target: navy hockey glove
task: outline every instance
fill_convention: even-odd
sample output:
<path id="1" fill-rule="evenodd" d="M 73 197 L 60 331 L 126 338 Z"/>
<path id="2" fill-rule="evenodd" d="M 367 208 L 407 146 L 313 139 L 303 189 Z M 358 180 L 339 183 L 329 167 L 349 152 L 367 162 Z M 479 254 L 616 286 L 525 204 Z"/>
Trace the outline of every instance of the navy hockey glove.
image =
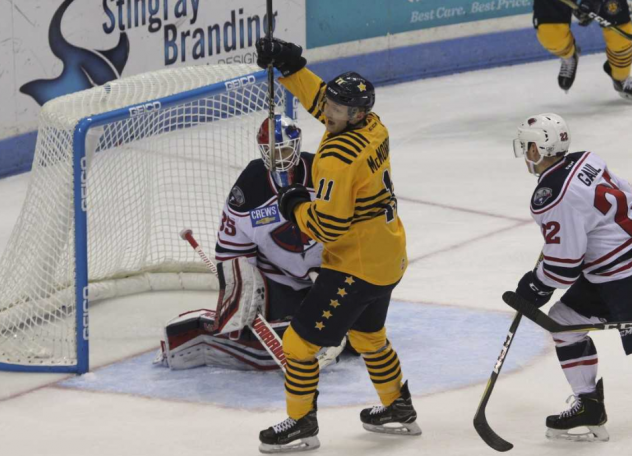
<path id="1" fill-rule="evenodd" d="M 311 201 L 310 195 L 307 189 L 302 184 L 293 184 L 289 186 L 281 188 L 278 195 L 278 199 L 279 209 L 284 218 L 289 221 L 296 223 L 296 219 L 294 215 L 294 210 L 296 206 L 302 203 Z"/>
<path id="2" fill-rule="evenodd" d="M 578 4 L 579 9 L 573 9 L 573 15 L 577 18 L 579 26 L 587 26 L 594 20 L 590 17 L 590 13 L 598 14 L 600 10 L 602 2 L 601 0 L 581 0 Z"/>
<path id="3" fill-rule="evenodd" d="M 257 59 L 257 65 L 265 70 L 270 63 L 281 72 L 284 77 L 290 76 L 303 68 L 306 64 L 306 60 L 302 55 L 303 47 L 275 38 L 271 39 L 264 37 L 256 41 Z"/>
<path id="4" fill-rule="evenodd" d="M 550 299 L 555 289 L 555 288 L 546 285 L 540 281 L 534 271 L 530 271 L 523 276 L 518 285 L 516 290 L 516 294 L 532 303 L 538 308 L 544 306 Z"/>

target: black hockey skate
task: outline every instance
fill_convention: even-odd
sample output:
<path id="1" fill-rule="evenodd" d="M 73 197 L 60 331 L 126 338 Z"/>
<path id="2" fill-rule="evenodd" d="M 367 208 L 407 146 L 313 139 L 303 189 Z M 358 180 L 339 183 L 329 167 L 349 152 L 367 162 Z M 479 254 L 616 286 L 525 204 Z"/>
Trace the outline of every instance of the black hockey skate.
<path id="1" fill-rule="evenodd" d="M 411 396 L 406 381 L 401 389 L 401 393 L 400 397 L 387 407 L 381 406 L 376 406 L 362 410 L 360 416 L 364 429 L 372 432 L 402 435 L 420 435 L 422 432 L 416 421 L 417 415 L 412 403 Z"/>
<path id="2" fill-rule="evenodd" d="M 576 77 L 579 58 L 580 53 L 580 49 L 576 46 L 575 53 L 570 58 L 566 59 L 561 59 L 561 65 L 560 70 L 558 76 L 558 83 L 560 88 L 566 92 L 570 90 L 574 82 Z"/>
<path id="3" fill-rule="evenodd" d="M 547 417 L 546 422 L 547 429 L 546 437 L 552 439 L 578 441 L 608 441 L 609 437 L 608 433 L 603 425 L 607 422 L 607 416 L 604 404 L 603 379 L 600 379 L 596 386 L 596 392 L 585 394 L 580 394 L 578 397 L 570 396 L 576 400 L 570 409 L 562 412 L 558 415 L 554 415 Z M 587 427 L 589 432 L 581 434 L 568 432 L 576 427 Z"/>
<path id="4" fill-rule="evenodd" d="M 317 436 L 319 429 L 317 419 L 317 413 L 316 400 L 319 392 L 315 393 L 313 409 L 308 414 L 298 420 L 288 418 L 280 423 L 260 432 L 260 442 L 259 451 L 266 454 L 283 453 L 306 451 L 315 449 L 319 447 L 320 443 Z"/>
<path id="5" fill-rule="evenodd" d="M 604 71 L 609 75 L 613 83 L 614 89 L 618 92 L 621 97 L 625 99 L 632 100 L 632 76 L 629 76 L 626 80 L 622 81 L 615 80 L 612 76 L 612 69 L 608 61 L 606 61 L 603 67 Z"/>

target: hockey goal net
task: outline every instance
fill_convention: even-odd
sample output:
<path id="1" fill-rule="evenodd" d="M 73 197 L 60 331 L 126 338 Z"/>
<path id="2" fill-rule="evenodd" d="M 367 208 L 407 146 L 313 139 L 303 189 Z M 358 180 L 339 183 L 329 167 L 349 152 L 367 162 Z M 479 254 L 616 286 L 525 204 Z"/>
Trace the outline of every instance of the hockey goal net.
<path id="1" fill-rule="evenodd" d="M 250 160 L 257 157 L 256 134 L 258 126 L 267 117 L 268 89 L 266 74 L 252 65 L 221 65 L 164 70 L 117 80 L 103 86 L 52 100 L 41 110 L 35 156 L 25 203 L 0 262 L 0 369 L 24 371 L 82 372 L 88 371 L 88 301 L 151 290 L 215 288 L 214 280 L 197 255 L 179 236 L 180 229 L 191 228 L 209 250 L 213 247 L 225 199 L 235 179 Z M 275 104 L 285 108 L 285 91 L 276 83 Z"/>

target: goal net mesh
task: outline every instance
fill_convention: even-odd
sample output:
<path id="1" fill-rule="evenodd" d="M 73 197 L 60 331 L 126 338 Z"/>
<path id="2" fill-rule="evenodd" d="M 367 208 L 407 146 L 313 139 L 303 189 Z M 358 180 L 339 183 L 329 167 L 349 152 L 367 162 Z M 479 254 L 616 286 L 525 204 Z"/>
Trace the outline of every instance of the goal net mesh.
<path id="1" fill-rule="evenodd" d="M 268 85 L 246 76 L 260 71 L 258 67 L 247 65 L 222 65 L 165 70 L 117 80 L 102 86 L 56 99 L 46 104 L 40 114 L 36 151 L 25 203 L 0 262 L 0 364 L 35 366 L 75 365 L 77 361 L 77 335 L 75 317 L 76 303 L 75 199 L 79 194 L 87 215 L 87 243 L 89 294 L 90 301 L 147 290 L 213 288 L 214 280 L 195 252 L 178 234 L 184 228 L 190 228 L 211 257 L 223 206 L 232 184 L 248 162 L 257 157 L 256 131 L 267 115 Z M 77 148 L 73 141 L 75 128 L 82 119 L 116 112 L 110 121 L 88 130 L 82 182 L 75 182 L 74 155 Z M 196 99 L 186 99 L 174 105 L 160 101 L 173 95 L 194 92 Z M 284 106 L 284 91 L 277 83 L 275 95 L 277 105 Z"/>

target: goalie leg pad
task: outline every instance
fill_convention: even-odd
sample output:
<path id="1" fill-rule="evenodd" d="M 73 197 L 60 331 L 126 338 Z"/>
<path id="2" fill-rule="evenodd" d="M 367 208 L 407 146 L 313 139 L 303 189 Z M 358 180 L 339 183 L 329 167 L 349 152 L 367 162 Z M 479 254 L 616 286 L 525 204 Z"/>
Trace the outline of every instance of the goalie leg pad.
<path id="1" fill-rule="evenodd" d="M 214 325 L 214 310 L 198 310 L 185 313 L 175 318 L 168 323 L 165 329 L 165 340 L 161 342 L 162 348 L 153 364 L 163 364 L 174 370 L 188 369 L 201 366 L 214 366 L 237 370 L 277 370 L 278 366 L 274 360 L 250 331 L 245 328 L 237 339 L 231 338 L 232 334 L 224 335 L 218 334 L 212 329 Z M 275 323 L 273 328 L 277 333 L 281 333 L 289 326 L 288 322 Z"/>
<path id="2" fill-rule="evenodd" d="M 215 329 L 218 333 L 223 334 L 240 330 L 252 323 L 259 312 L 266 318 L 267 312 L 267 285 L 262 273 L 243 256 L 235 259 L 218 264 L 218 276 L 220 284 L 220 290 L 216 313 Z"/>

